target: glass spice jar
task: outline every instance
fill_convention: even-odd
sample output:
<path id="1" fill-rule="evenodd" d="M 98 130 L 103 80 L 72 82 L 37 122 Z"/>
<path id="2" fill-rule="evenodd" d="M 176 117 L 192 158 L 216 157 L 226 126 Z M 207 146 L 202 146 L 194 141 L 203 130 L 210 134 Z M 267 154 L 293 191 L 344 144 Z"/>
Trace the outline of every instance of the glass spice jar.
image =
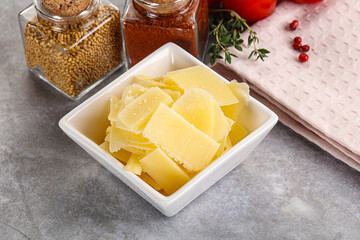
<path id="1" fill-rule="evenodd" d="M 124 13 L 121 20 L 122 26 L 123 38 L 125 42 L 126 55 L 129 66 L 132 66 L 163 45 L 169 42 L 172 42 L 180 46 L 199 59 L 203 61 L 207 41 L 208 31 L 208 6 L 207 0 L 127 0 L 125 6 Z"/>
<path id="2" fill-rule="evenodd" d="M 45 8 L 44 0 L 35 0 L 32 4 L 19 13 L 18 17 L 22 35 L 26 60 L 28 68 L 40 78 L 54 87 L 66 96 L 74 100 L 78 99 L 93 88 L 113 72 L 125 64 L 125 60 L 121 34 L 120 17 L 120 13 L 118 9 L 107 0 L 88 0 L 88 4 L 84 10 L 77 14 L 72 16 L 59 16 L 53 14 Z"/>

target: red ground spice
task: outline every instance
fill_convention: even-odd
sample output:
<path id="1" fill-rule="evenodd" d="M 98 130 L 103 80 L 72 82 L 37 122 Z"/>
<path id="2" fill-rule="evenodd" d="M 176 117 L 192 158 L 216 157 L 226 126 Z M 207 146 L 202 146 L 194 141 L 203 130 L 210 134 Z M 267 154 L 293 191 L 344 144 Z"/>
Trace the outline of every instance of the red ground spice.
<path id="1" fill-rule="evenodd" d="M 122 21 L 127 52 L 127 56 L 130 63 L 129 66 L 132 66 L 163 45 L 169 42 L 173 42 L 186 50 L 197 58 L 202 59 L 205 49 L 207 39 L 208 21 L 208 8 L 207 1 L 201 0 L 190 0 L 190 3 L 175 12 L 167 14 L 151 15 L 131 0 Z"/>

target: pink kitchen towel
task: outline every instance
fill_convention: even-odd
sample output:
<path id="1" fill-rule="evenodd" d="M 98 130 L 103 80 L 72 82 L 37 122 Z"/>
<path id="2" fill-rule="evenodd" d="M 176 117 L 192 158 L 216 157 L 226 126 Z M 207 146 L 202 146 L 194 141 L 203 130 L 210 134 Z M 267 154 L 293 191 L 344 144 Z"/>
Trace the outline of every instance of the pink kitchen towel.
<path id="1" fill-rule="evenodd" d="M 256 23 L 252 27 L 260 39 L 260 46 L 271 51 L 266 61 L 246 59 L 252 49 L 247 47 L 241 54 L 233 50 L 240 58 L 233 58 L 231 65 L 218 60 L 213 69 L 229 79 L 236 79 L 246 82 L 250 85 L 252 95 L 269 107 L 279 115 L 280 121 L 333 155 L 360 172 L 360 0 L 324 0 L 323 2 L 312 4 L 298 4 L 291 1 L 284 1 L 279 4 L 272 15 L 265 19 Z M 298 60 L 299 52 L 291 47 L 295 36 L 300 36 L 304 44 L 308 44 L 310 48 L 308 62 L 302 63 Z M 299 20 L 299 27 L 294 31 L 289 30 L 289 24 L 295 19 Z M 245 31 L 243 37 L 247 36 Z"/>

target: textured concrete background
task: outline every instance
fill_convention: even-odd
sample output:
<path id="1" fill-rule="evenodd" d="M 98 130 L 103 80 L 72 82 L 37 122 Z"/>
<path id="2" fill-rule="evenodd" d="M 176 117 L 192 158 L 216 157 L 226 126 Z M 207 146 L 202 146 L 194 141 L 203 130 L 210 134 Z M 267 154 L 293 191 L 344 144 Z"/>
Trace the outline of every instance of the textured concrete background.
<path id="1" fill-rule="evenodd" d="M 172 218 L 168 218 L 164 216 L 94 160 L 63 133 L 58 126 L 59 119 L 82 101 L 72 102 L 59 95 L 33 76 L 27 69 L 16 15 L 31 1 L 19 0 L 4 0 L 0 7 L 0 47 L 1 51 L 0 60 L 0 239 L 190 239 L 360 239 L 360 174 L 279 123 L 243 164 L 239 166 Z M 117 72 L 83 99 L 87 98 L 121 73 Z M 114 1 L 117 6 L 123 4 L 121 0 Z"/>

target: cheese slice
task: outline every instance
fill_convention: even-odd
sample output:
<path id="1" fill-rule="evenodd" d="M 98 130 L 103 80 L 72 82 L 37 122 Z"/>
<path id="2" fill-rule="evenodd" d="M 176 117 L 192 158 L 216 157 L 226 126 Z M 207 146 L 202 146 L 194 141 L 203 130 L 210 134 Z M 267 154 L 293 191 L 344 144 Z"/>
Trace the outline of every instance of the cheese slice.
<path id="1" fill-rule="evenodd" d="M 173 110 L 161 103 L 158 108 L 154 113 L 143 130 L 143 135 L 162 149 L 171 157 L 183 165 L 187 169 L 191 171 L 197 171 L 201 170 L 207 166 L 215 154 L 220 144 L 204 133 L 195 127 Z"/>
<path id="2" fill-rule="evenodd" d="M 110 99 L 110 111 L 108 117 L 108 118 L 110 121 L 112 125 L 115 120 L 116 122 L 116 117 L 119 111 L 121 104 L 118 98 L 114 96 L 113 95 Z"/>
<path id="3" fill-rule="evenodd" d="M 152 178 L 146 173 L 142 172 L 140 176 L 139 177 L 145 182 L 156 190 L 158 191 L 162 189 L 162 187 Z"/>
<path id="4" fill-rule="evenodd" d="M 153 78 L 145 74 L 138 74 L 140 75 L 136 75 L 134 78 L 134 82 L 136 82 L 138 80 L 150 80 Z"/>
<path id="5" fill-rule="evenodd" d="M 221 107 L 223 112 L 224 112 L 225 116 L 232 119 L 232 120 L 236 121 L 238 120 L 238 116 L 241 109 L 248 104 L 250 98 L 249 91 L 249 86 L 245 83 L 239 83 L 235 80 L 232 80 L 228 85 L 228 86 L 232 91 L 239 101 L 240 102 L 231 105 L 223 106 Z"/>
<path id="6" fill-rule="evenodd" d="M 163 91 L 157 87 L 153 87 L 148 90 L 143 94 L 131 102 L 127 105 L 119 112 L 117 121 L 119 121 L 131 130 L 134 131 L 138 129 L 147 122 L 151 115 L 157 108 L 161 103 L 168 105 L 173 102 L 172 98 L 167 94 Z"/>
<path id="7" fill-rule="evenodd" d="M 131 129 L 126 126 L 121 122 L 118 119 L 118 117 L 115 124 L 112 124 L 112 125 L 117 127 L 117 128 L 132 132 L 133 133 L 137 134 L 141 134 L 142 133 L 142 129 L 141 128 L 139 129 L 134 129 L 136 130 Z"/>
<path id="8" fill-rule="evenodd" d="M 238 99 L 240 104 L 245 105 L 247 105 L 250 99 L 250 90 L 248 84 L 244 83 L 240 83 L 235 80 L 232 80 L 228 85 L 228 86 L 232 91 L 234 94 Z"/>
<path id="9" fill-rule="evenodd" d="M 115 152 L 126 146 L 126 145 L 128 142 L 128 138 L 127 136 L 123 134 L 123 130 L 121 129 L 119 129 L 114 126 L 112 126 L 109 133 L 109 149 L 111 153 Z"/>
<path id="10" fill-rule="evenodd" d="M 136 134 L 132 132 L 125 130 L 121 129 L 121 130 L 125 136 L 126 134 L 127 140 L 128 138 L 128 143 L 143 144 L 151 144 L 150 141 L 141 134 Z"/>
<path id="11" fill-rule="evenodd" d="M 145 80 L 146 79 L 134 78 L 134 81 L 135 83 L 147 88 L 156 87 L 165 87 L 163 88 L 167 87 L 167 85 L 163 83 L 159 82 L 149 79 Z"/>
<path id="12" fill-rule="evenodd" d="M 175 85 L 177 84 L 167 77 L 165 76 L 161 76 L 153 79 L 154 81 L 163 83 L 167 85 Z"/>
<path id="13" fill-rule="evenodd" d="M 108 117 L 109 121 L 110 119 L 111 125 L 115 125 L 116 124 L 117 116 L 122 106 L 122 101 L 118 101 L 118 102 L 112 109 Z"/>
<path id="14" fill-rule="evenodd" d="M 178 100 L 181 96 L 182 94 L 181 92 L 177 90 L 167 89 L 161 89 L 166 93 L 172 98 L 174 102 Z"/>
<path id="15" fill-rule="evenodd" d="M 124 147 L 133 147 L 138 148 L 144 150 L 149 150 L 154 149 L 155 146 L 146 138 L 141 134 L 136 134 L 132 132 L 125 130 L 121 128 L 117 128 L 116 126 L 112 126 L 110 129 L 109 134 L 106 136 L 105 141 L 109 141 L 110 143 L 110 148 L 111 152 L 115 152 Z"/>
<path id="16" fill-rule="evenodd" d="M 108 132 L 105 138 L 105 141 L 108 142 L 110 142 L 110 130 L 109 133 Z M 111 127 L 110 128 L 111 130 Z"/>
<path id="17" fill-rule="evenodd" d="M 225 116 L 220 107 L 216 102 L 214 105 L 213 103 L 214 113 L 214 131 L 213 138 L 215 141 L 219 141 L 223 139 L 224 139 L 225 136 L 227 136 L 231 129 L 231 125 L 233 124 L 233 121 Z"/>
<path id="18" fill-rule="evenodd" d="M 106 130 L 106 135 L 108 135 L 110 133 L 111 127 L 112 126 L 108 126 Z"/>
<path id="19" fill-rule="evenodd" d="M 230 149 L 233 145 L 231 140 L 229 135 L 228 137 L 227 135 L 225 143 L 225 150 L 223 151 L 226 151 Z"/>
<path id="20" fill-rule="evenodd" d="M 154 79 L 152 80 L 162 83 L 166 85 L 165 87 L 159 86 L 160 88 L 164 89 L 168 89 L 180 91 L 182 93 L 183 93 L 183 89 L 176 84 L 173 80 L 166 76 L 162 76 Z"/>
<path id="21" fill-rule="evenodd" d="M 227 132 L 224 132 L 225 136 L 219 141 L 218 141 L 220 144 L 219 148 L 215 155 L 215 159 L 216 158 L 222 155 L 227 149 L 228 148 L 225 148 L 230 146 L 229 143 L 230 139 L 229 136 L 231 132 L 231 129 L 234 124 L 234 121 L 232 119 L 225 117 L 226 120 L 228 124 Z"/>
<path id="22" fill-rule="evenodd" d="M 135 147 L 125 146 L 127 147 L 122 148 L 125 150 L 136 155 L 141 155 L 141 156 L 145 155 L 147 150 L 140 149 Z"/>
<path id="23" fill-rule="evenodd" d="M 208 135 L 208 136 L 213 137 L 214 129 L 214 106 L 215 100 L 213 96 L 206 91 L 198 88 L 194 88 L 186 91 L 173 105 L 172 108 L 174 110 L 184 118 L 190 123 L 200 130 Z"/>
<path id="24" fill-rule="evenodd" d="M 162 151 L 158 148 L 150 153 L 140 160 L 140 163 L 143 170 L 145 172 L 159 184 L 161 188 L 163 188 L 168 194 L 172 194 L 176 191 L 187 182 L 190 180 L 190 177 L 170 158 Z"/>
<path id="25" fill-rule="evenodd" d="M 246 137 L 249 133 L 247 129 L 239 123 L 237 122 L 235 122 L 229 135 L 230 139 L 231 139 L 231 143 L 234 145 L 236 144 Z"/>
<path id="26" fill-rule="evenodd" d="M 148 89 L 138 84 L 131 84 L 124 89 L 122 96 L 121 102 L 122 102 L 120 110 L 121 109 L 122 109 L 131 102 L 138 97 L 146 92 Z"/>
<path id="27" fill-rule="evenodd" d="M 223 154 L 223 153 L 225 149 L 226 140 L 227 136 L 226 137 L 218 142 L 220 145 L 215 155 L 213 160 L 214 160 Z"/>
<path id="28" fill-rule="evenodd" d="M 125 166 L 125 169 L 132 172 L 137 175 L 140 175 L 142 173 L 142 169 L 141 165 L 139 161 L 143 156 L 134 154 L 131 154 L 131 155 Z"/>
<path id="29" fill-rule="evenodd" d="M 140 143 L 136 143 L 128 142 L 127 147 L 134 148 L 141 150 L 153 150 L 157 147 L 152 143 L 143 143 L 145 144 Z"/>
<path id="30" fill-rule="evenodd" d="M 166 73 L 166 76 L 173 80 L 178 86 L 185 90 L 188 90 L 192 88 L 201 88 L 212 94 L 220 106 L 229 105 L 233 104 L 238 102 L 238 100 L 231 90 L 229 88 L 225 82 L 224 82 L 212 72 L 208 69 L 204 67 L 198 66 L 187 68 Z"/>
<path id="31" fill-rule="evenodd" d="M 109 142 L 105 142 L 100 145 L 100 147 L 101 147 L 107 152 L 111 154 L 114 157 L 124 163 L 126 163 L 130 157 L 131 153 L 123 149 L 121 149 L 116 152 L 111 153 L 109 149 Z"/>
<path id="32" fill-rule="evenodd" d="M 116 96 L 111 96 L 110 101 L 110 113 L 113 111 L 117 104 L 118 104 L 119 100 Z"/>

